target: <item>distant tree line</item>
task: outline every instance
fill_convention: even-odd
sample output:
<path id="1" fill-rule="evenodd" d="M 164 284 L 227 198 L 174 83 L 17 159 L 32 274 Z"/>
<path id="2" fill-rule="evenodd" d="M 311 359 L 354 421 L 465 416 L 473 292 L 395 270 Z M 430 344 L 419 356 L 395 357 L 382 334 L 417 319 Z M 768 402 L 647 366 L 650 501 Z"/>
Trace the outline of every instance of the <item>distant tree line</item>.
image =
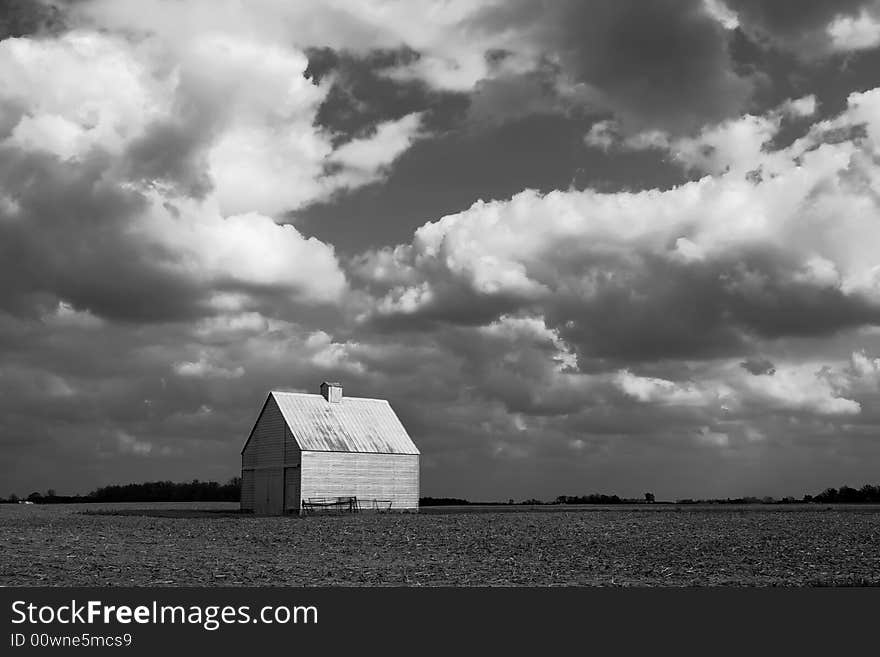
<path id="1" fill-rule="evenodd" d="M 14 494 L 0 501 L 9 503 L 28 502 L 44 504 L 82 502 L 182 502 L 205 501 L 239 501 L 241 482 L 240 477 L 234 477 L 224 484 L 212 481 L 200 481 L 196 479 L 189 482 L 160 481 L 107 486 L 98 488 L 86 495 L 64 496 L 49 488 L 45 493 L 33 492 L 23 499 Z M 678 499 L 676 504 L 776 504 L 799 503 L 841 503 L 850 504 L 869 503 L 880 504 L 880 485 L 867 484 L 857 489 L 846 485 L 836 488 L 828 488 L 815 495 L 805 495 L 801 498 L 747 497 L 716 499 Z M 643 498 L 622 498 L 617 495 L 593 494 L 577 496 L 561 495 L 549 502 L 536 499 L 527 499 L 516 503 L 512 498 L 506 502 L 472 502 L 463 498 L 441 497 L 422 497 L 419 501 L 420 506 L 444 506 L 479 504 L 499 505 L 504 504 L 536 505 L 553 504 L 594 504 L 603 505 L 645 503 L 654 503 L 653 493 L 645 493 Z"/>
<path id="2" fill-rule="evenodd" d="M 13 503 L 23 501 L 44 504 L 83 502 L 181 502 L 204 501 L 239 501 L 240 495 L 241 481 L 239 477 L 234 477 L 224 484 L 212 481 L 203 481 L 195 480 L 177 483 L 169 481 L 146 482 L 100 487 L 85 495 L 60 496 L 51 488 L 44 494 L 35 491 L 22 500 L 14 493 L 5 501 Z"/>
<path id="3" fill-rule="evenodd" d="M 809 502 L 810 501 L 822 503 L 880 503 L 880 485 L 869 485 L 867 484 L 858 489 L 855 489 L 848 486 L 843 486 L 839 489 L 829 488 L 814 497 L 808 496 L 804 496 L 804 501 Z"/>
<path id="4" fill-rule="evenodd" d="M 148 482 L 138 484 L 114 485 L 99 488 L 89 494 L 90 499 L 97 502 L 177 502 L 200 501 L 238 501 L 240 497 L 240 478 L 236 477 L 223 484 L 212 481 L 204 482 L 196 480 L 186 483 L 176 483 L 168 481 Z"/>
<path id="5" fill-rule="evenodd" d="M 858 489 L 844 485 L 840 489 L 828 488 L 815 495 L 805 495 L 799 499 L 790 496 L 781 498 L 768 497 L 749 497 L 718 499 L 683 499 L 677 500 L 677 504 L 784 504 L 807 503 L 833 503 L 852 504 L 869 503 L 880 504 L 880 485 L 873 485 L 867 484 Z"/>
<path id="6" fill-rule="evenodd" d="M 554 500 L 553 504 L 618 504 L 626 502 L 630 502 L 633 500 L 623 500 L 617 495 L 593 494 L 578 496 L 559 496 Z"/>
<path id="7" fill-rule="evenodd" d="M 849 504 L 868 503 L 880 504 L 880 485 L 871 485 L 867 484 L 858 489 L 844 485 L 840 489 L 828 488 L 816 495 L 805 495 L 800 499 L 789 496 L 780 498 L 750 496 L 734 498 L 693 499 L 689 498 L 675 500 L 675 504 L 734 504 L 738 505 L 751 504 L 835 503 L 845 503 Z M 654 493 L 647 492 L 640 498 L 621 498 L 620 496 L 594 493 L 580 496 L 560 495 L 550 502 L 533 498 L 515 502 L 511 499 L 507 502 L 473 502 L 468 500 L 455 498 L 436 498 L 426 497 L 420 499 L 420 506 L 451 505 L 495 505 L 508 504 L 531 505 L 582 504 L 611 505 L 618 504 L 655 503 Z"/>

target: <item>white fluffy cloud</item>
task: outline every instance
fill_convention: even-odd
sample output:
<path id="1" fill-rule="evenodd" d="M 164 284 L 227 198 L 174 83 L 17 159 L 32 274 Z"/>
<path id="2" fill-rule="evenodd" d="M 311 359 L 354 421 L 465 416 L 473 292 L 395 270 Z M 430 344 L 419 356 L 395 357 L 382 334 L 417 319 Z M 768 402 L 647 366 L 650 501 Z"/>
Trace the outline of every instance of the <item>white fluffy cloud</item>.
<path id="1" fill-rule="evenodd" d="M 154 448 L 153 444 L 148 441 L 144 441 L 127 432 L 119 429 L 116 433 L 117 442 L 119 451 L 137 456 L 148 456 L 152 454 Z"/>
<path id="2" fill-rule="evenodd" d="M 330 135 L 315 126 L 316 114 L 329 89 L 303 77 L 308 63 L 302 50 L 241 35 L 198 33 L 182 44 L 169 43 L 164 33 L 133 41 L 114 35 L 80 29 L 55 39 L 6 39 L 0 45 L 0 71 L 7 82 L 0 96 L 11 132 L 4 143 L 30 150 L 48 151 L 63 159 L 82 158 L 94 148 L 117 155 L 137 139 L 148 140 L 155 125 L 179 126 L 203 157 L 207 175 L 223 215 L 255 211 L 274 216 L 324 198 L 340 187 L 355 187 L 377 180 L 385 168 L 412 143 L 421 127 L 418 114 L 380 125 L 372 137 L 351 142 L 334 151 Z M 325 167 L 332 164 L 341 169 L 332 176 L 325 175 Z"/>
<path id="3" fill-rule="evenodd" d="M 124 38 L 88 32 L 71 32 L 54 39 L 9 38 L 0 42 L 0 76 L 5 81 L 0 93 L 0 104 L 9 133 L 4 143 L 30 150 L 45 150 L 63 159 L 80 158 L 96 147 L 118 154 L 130 139 L 140 134 L 147 124 L 170 111 L 171 80 L 154 77 Z"/>
<path id="4" fill-rule="evenodd" d="M 329 162 L 340 167 L 339 172 L 329 178 L 333 186 L 348 187 L 355 187 L 367 184 L 380 178 L 384 168 L 392 163 L 397 157 L 408 149 L 418 136 L 422 116 L 418 113 L 411 113 L 399 119 L 380 123 L 371 136 L 354 139 L 337 148 L 329 158 Z"/>
<path id="5" fill-rule="evenodd" d="M 855 353 L 849 361 L 828 363 L 814 362 L 779 363 L 772 372 L 756 375 L 749 373 L 734 361 L 711 363 L 688 380 L 676 381 L 653 377 L 636 375 L 628 370 L 622 370 L 615 375 L 614 383 L 626 394 L 640 402 L 675 407 L 691 407 L 707 410 L 716 420 L 753 417 L 767 412 L 798 413 L 825 415 L 853 415 L 861 412 L 860 402 L 848 396 L 862 396 L 876 379 L 877 371 L 871 364 L 872 360 L 863 354 Z M 868 370 L 867 377 L 858 369 L 859 365 Z"/>
<path id="6" fill-rule="evenodd" d="M 704 5 L 710 14 L 727 29 L 739 29 L 761 47 L 785 50 L 802 60 L 809 61 L 876 48 L 880 43 L 878 28 L 880 5 L 876 0 L 857 0 L 829 1 L 805 3 L 801 0 L 776 0 L 769 4 L 762 0 L 703 0 Z"/>
<path id="7" fill-rule="evenodd" d="M 380 313 L 435 311 L 445 295 L 466 290 L 480 298 L 511 297 L 522 303 L 549 303 L 571 294 L 588 304 L 600 298 L 604 289 L 616 282 L 634 285 L 647 265 L 690 269 L 697 275 L 711 265 L 719 267 L 713 284 L 722 292 L 759 305 L 781 287 L 806 286 L 815 292 L 830 291 L 861 303 L 880 304 L 880 260 L 873 245 L 880 241 L 876 197 L 880 173 L 873 156 L 880 146 L 880 124 L 877 120 L 880 89 L 851 95 L 848 108 L 839 117 L 815 124 L 805 137 L 778 151 L 768 147 L 781 122 L 779 110 L 707 127 L 697 137 L 668 140 L 665 148 L 684 165 L 709 174 L 673 189 L 638 192 L 555 191 L 544 195 L 527 190 L 506 201 L 478 202 L 467 210 L 419 227 L 411 243 L 371 254 L 362 259 L 360 274 L 388 288 L 378 307 Z M 774 266 L 749 264 L 749 258 L 773 252 Z M 809 113 L 808 100 L 795 102 L 799 114 Z M 839 139 L 842 130 L 851 132 L 850 138 Z"/>
<path id="8" fill-rule="evenodd" d="M 862 456 L 876 432 L 880 373 L 876 327 L 880 313 L 879 207 L 880 91 L 854 93 L 842 114 L 805 127 L 819 107 L 815 96 L 797 97 L 761 114 L 739 116 L 753 89 L 753 77 L 733 70 L 726 32 L 751 20 L 720 1 L 701 3 L 624 3 L 366 2 L 95 0 L 70 4 L 69 32 L 0 42 L 0 271 L 10 291 L 0 303 L 0 402 L 0 433 L 29 456 L 43 447 L 78 453 L 78 475 L 70 475 L 67 459 L 46 476 L 41 462 L 26 470 L 75 486 L 94 485 L 93 456 L 108 459 L 106 472 L 138 480 L 145 472 L 124 464 L 156 457 L 171 478 L 232 476 L 241 442 L 269 387 L 313 390 L 322 378 L 342 378 L 347 394 L 388 397 L 423 448 L 426 493 L 459 495 L 556 495 L 586 482 L 611 492 L 663 482 L 676 493 L 701 495 L 721 460 L 714 448 L 730 458 L 735 495 L 750 491 L 737 476 L 736 458 L 774 474 L 777 464 L 815 457 L 837 440 Z M 566 108 L 613 110 L 614 117 L 595 125 L 584 140 L 615 158 L 615 149 L 652 149 L 694 176 L 687 185 L 632 193 L 569 188 L 544 194 L 528 188 L 508 199 L 481 202 L 421 226 L 408 243 L 377 249 L 340 264 L 334 247 L 295 225 L 297 210 L 349 189 L 381 181 L 400 156 L 426 135 L 450 97 L 437 91 L 475 92 L 484 116 L 544 114 Z M 321 127 L 331 94 L 351 92 L 330 72 L 307 79 L 308 47 L 339 49 L 376 79 L 375 61 L 397 62 L 380 72 L 429 99 L 388 121 L 354 93 L 346 111 L 365 112 L 352 140 Z M 872 18 L 837 17 L 825 35 L 847 49 L 874 47 Z M 20 456 L 5 463 L 4 478 L 23 472 Z M 781 149 L 777 143 L 799 128 L 804 136 Z M 453 471 L 462 489 L 445 490 Z M 780 449 L 803 438 L 804 448 Z"/>
<path id="9" fill-rule="evenodd" d="M 343 0 L 287 2 L 283 0 L 258 0 L 246 6 L 233 0 L 195 0 L 183 6 L 168 0 L 94 0 L 78 8 L 80 19 L 119 29 L 166 34 L 175 42 L 184 43 L 197 33 L 214 33 L 251 36 L 258 35 L 263 42 L 289 43 L 299 48 L 328 47 L 362 53 L 374 49 L 395 49 L 406 46 L 423 54 L 417 61 L 387 70 L 385 74 L 400 79 L 420 79 L 439 89 L 466 91 L 489 74 L 489 67 L 484 54 L 487 49 L 511 42 L 510 35 L 489 35 L 482 31 L 469 29 L 468 21 L 496 3 L 492 1 L 476 2 L 469 0 L 429 0 L 418 2 L 379 1 L 351 3 Z"/>
<path id="10" fill-rule="evenodd" d="M 628 370 L 623 370 L 618 373 L 615 382 L 623 392 L 641 402 L 648 403 L 656 403 L 669 406 L 705 406 L 711 403 L 722 403 L 731 395 L 729 390 L 712 386 L 704 387 L 688 382 L 676 382 L 656 377 L 647 377 L 635 375 Z"/>
<path id="11" fill-rule="evenodd" d="M 863 8 L 857 16 L 837 16 L 827 27 L 827 32 L 834 50 L 843 52 L 864 50 L 876 48 L 880 43 L 880 18 Z"/>
<path id="12" fill-rule="evenodd" d="M 266 26 L 269 16 L 262 13 L 258 32 L 236 7 L 164 5 L 142 15 L 145 24 L 132 30 L 116 4 L 93 3 L 73 8 L 89 16 L 78 28 L 57 36 L 10 38 L 0 42 L 0 121 L 4 129 L 0 145 L 21 159 L 36 155 L 58 159 L 65 183 L 89 172 L 109 194 L 114 187 L 118 196 L 142 197 L 142 207 L 126 216 L 108 217 L 101 241 L 109 234 L 125 249 L 143 253 L 154 246 L 161 250 L 143 261 L 197 285 L 243 285 L 285 289 L 295 301 L 336 302 L 347 286 L 332 247 L 273 220 L 284 214 L 348 189 L 376 182 L 421 133 L 421 116 L 414 114 L 378 125 L 372 133 L 334 148 L 334 136 L 316 125 L 316 115 L 330 88 L 305 77 L 308 60 L 300 48 Z M 22 182 L 0 179 L 3 224 L 7 230 L 26 230 L 26 224 L 12 222 L 25 216 Z M 77 259 L 66 258 L 69 278 L 76 278 Z M 42 215 L 39 221 L 52 231 L 50 217 Z M 82 240 L 95 226 L 85 221 Z M 57 222 L 74 221 L 68 214 Z"/>
<path id="13" fill-rule="evenodd" d="M 346 280 L 336 259 L 333 247 L 314 238 L 305 238 L 293 225 L 278 225 L 269 217 L 253 212 L 245 214 L 223 217 L 218 208 L 210 202 L 178 202 L 172 205 L 162 203 L 161 197 L 156 197 L 139 226 L 139 236 L 145 243 L 152 242 L 175 254 L 175 260 L 166 266 L 184 275 L 201 280 L 212 286 L 222 285 L 227 279 L 254 286 L 285 290 L 293 300 L 321 302 L 336 302 L 346 289 Z"/>
<path id="14" fill-rule="evenodd" d="M 617 123 L 612 120 L 600 121 L 593 125 L 583 140 L 587 145 L 607 151 L 612 149 L 631 150 L 645 150 L 654 149 L 668 152 L 673 160 L 688 170 L 717 175 L 734 169 L 746 171 L 757 166 L 766 154 L 766 147 L 779 131 L 784 119 L 804 119 L 815 114 L 818 102 L 813 94 L 795 99 L 789 99 L 760 116 L 746 115 L 703 127 L 695 136 L 675 137 L 666 132 L 654 129 L 623 136 Z"/>
<path id="15" fill-rule="evenodd" d="M 204 378 L 237 378 L 243 376 L 245 372 L 244 368 L 240 366 L 229 368 L 223 366 L 212 362 L 203 354 L 197 361 L 182 361 L 174 364 L 174 372 L 178 375 L 183 377 Z"/>

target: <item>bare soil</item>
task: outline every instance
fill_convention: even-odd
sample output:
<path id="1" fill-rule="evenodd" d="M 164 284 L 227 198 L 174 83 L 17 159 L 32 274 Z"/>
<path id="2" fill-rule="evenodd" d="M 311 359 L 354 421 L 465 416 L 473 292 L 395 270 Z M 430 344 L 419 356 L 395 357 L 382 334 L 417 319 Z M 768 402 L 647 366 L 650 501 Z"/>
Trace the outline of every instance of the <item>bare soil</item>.
<path id="1" fill-rule="evenodd" d="M 583 507 L 548 510 L 497 508 L 471 509 L 429 508 L 418 514 L 365 514 L 319 517 L 255 517 L 237 512 L 237 504 L 187 505 L 0 505 L 0 584 L 35 586 L 138 586 L 155 585 L 326 586 L 330 585 L 431 586 L 555 586 L 561 585 L 646 586 L 880 586 L 880 510 L 876 507 L 643 507 Z"/>

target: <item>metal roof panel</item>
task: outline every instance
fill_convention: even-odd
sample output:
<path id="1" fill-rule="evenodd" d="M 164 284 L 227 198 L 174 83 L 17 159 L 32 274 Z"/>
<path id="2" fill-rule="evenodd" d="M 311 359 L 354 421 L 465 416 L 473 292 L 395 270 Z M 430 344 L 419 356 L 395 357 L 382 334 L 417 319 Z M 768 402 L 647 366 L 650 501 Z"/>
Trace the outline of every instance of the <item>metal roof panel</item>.
<path id="1" fill-rule="evenodd" d="M 273 391 L 269 394 L 274 398 L 300 449 L 307 451 L 331 451 L 369 453 L 420 454 L 418 450 L 388 402 L 384 400 L 350 397 L 343 397 L 340 402 L 330 403 L 320 394 L 296 393 Z"/>

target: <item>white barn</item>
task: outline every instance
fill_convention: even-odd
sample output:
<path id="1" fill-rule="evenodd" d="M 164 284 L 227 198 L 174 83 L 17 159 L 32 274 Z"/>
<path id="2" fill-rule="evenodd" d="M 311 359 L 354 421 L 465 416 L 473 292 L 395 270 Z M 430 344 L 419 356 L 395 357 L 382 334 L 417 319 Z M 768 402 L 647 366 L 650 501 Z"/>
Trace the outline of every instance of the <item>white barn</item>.
<path id="1" fill-rule="evenodd" d="M 271 391 L 242 450 L 241 508 L 260 514 L 300 513 L 303 502 L 320 498 L 353 497 L 368 504 L 374 500 L 391 503 L 391 510 L 417 509 L 419 496 L 419 451 L 388 402 L 378 399 L 343 397 L 341 384 L 324 382 L 321 386 L 321 395 Z"/>

